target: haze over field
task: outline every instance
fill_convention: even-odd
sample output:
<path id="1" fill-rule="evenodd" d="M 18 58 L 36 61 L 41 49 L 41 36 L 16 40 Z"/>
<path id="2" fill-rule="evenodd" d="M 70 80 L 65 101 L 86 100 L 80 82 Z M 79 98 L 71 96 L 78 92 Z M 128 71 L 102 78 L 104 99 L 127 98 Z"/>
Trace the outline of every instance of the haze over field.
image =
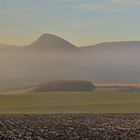
<path id="1" fill-rule="evenodd" d="M 131 137 L 138 140 L 140 136 L 138 125 L 140 115 L 130 114 L 123 114 L 119 115 L 119 113 L 140 113 L 140 20 L 140 0 L 0 0 L 0 114 L 12 114 L 10 115 L 0 115 L 0 139 L 54 139 L 67 139 L 71 138 L 78 139 L 128 139 Z M 90 115 L 94 113 L 114 113 L 108 116 L 105 115 Z M 30 114 L 60 114 L 56 115 L 30 115 Z M 82 115 L 72 115 L 73 113 Z M 63 114 L 71 114 L 69 115 L 61 115 Z M 118 113 L 118 116 L 113 114 Z M 25 121 L 20 121 L 24 119 L 25 117 Z"/>
<path id="2" fill-rule="evenodd" d="M 102 43 L 85 47 L 78 47 L 67 41 L 57 36 L 50 34 L 43 34 L 39 38 L 29 45 L 23 46 L 13 46 L 1 44 L 0 51 L 0 72 L 1 82 L 41 82 L 49 80 L 88 80 L 94 83 L 136 83 L 140 82 L 140 55 L 139 57 L 140 51 L 140 41 L 134 41 L 112 42 Z"/>

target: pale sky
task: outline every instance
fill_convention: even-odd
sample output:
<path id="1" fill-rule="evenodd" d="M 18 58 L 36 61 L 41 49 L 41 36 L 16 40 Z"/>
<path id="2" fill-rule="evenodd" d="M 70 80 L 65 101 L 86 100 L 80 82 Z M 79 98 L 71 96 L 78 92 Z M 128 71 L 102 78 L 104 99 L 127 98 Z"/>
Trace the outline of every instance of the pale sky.
<path id="1" fill-rule="evenodd" d="M 65 39 L 78 46 L 82 46 L 95 44 L 101 42 L 115 41 L 128 40 L 140 40 L 140 0 L 0 0 L 0 43 L 13 44 L 20 45 L 29 44 L 37 38 L 44 33 L 49 33 L 57 35 Z"/>

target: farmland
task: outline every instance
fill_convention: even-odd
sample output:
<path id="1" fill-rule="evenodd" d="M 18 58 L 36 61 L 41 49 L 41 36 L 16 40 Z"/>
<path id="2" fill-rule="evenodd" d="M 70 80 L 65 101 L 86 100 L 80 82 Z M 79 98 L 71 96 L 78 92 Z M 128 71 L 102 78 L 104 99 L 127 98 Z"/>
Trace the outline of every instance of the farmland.
<path id="1" fill-rule="evenodd" d="M 0 115 L 0 139 L 7 140 L 14 140 L 18 139 L 23 140 L 33 140 L 31 139 L 40 140 L 57 140 L 86 140 L 84 139 L 91 140 L 139 140 L 140 138 L 140 114 L 82 114 L 76 115 L 72 114 L 62 115 L 58 114 L 56 115 Z"/>
<path id="2" fill-rule="evenodd" d="M 140 93 L 135 91 L 128 92 L 117 90 L 119 89 L 103 89 L 97 88 L 95 91 L 91 92 L 44 92 L 36 93 L 38 92 L 33 93 L 28 89 L 14 91 L 8 92 L 1 92 L 0 95 L 0 113 L 3 114 L 38 114 L 43 113 L 48 114 L 65 113 L 63 114 L 72 113 L 139 113 L 140 111 Z"/>
<path id="3" fill-rule="evenodd" d="M 53 140 L 55 139 L 60 140 L 66 140 L 64 139 L 77 140 L 85 139 L 94 140 L 113 140 L 117 139 L 124 140 L 139 140 L 140 138 L 140 92 L 133 90 L 127 91 L 117 88 L 97 88 L 91 92 L 76 92 L 70 91 L 50 92 L 32 92 L 32 88 L 25 88 L 25 89 L 13 91 L 14 90 L 0 92 L 0 139 L 6 139 L 8 140 L 13 139 L 29 140 L 33 139 L 40 140 L 38 139 L 46 140 L 44 139 Z"/>

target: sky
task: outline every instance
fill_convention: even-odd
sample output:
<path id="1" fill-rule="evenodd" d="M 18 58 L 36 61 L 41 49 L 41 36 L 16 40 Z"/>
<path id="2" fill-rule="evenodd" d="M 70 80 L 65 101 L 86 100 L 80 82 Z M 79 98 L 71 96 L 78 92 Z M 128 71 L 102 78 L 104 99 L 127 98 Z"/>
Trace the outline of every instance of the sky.
<path id="1" fill-rule="evenodd" d="M 78 46 L 85 46 L 94 44 L 102 42 L 115 41 L 140 40 L 140 0 L 0 0 L 0 43 L 12 44 L 17 45 L 24 45 L 29 44 L 35 40 L 41 35 L 45 33 L 49 33 L 57 35 L 65 39 Z"/>

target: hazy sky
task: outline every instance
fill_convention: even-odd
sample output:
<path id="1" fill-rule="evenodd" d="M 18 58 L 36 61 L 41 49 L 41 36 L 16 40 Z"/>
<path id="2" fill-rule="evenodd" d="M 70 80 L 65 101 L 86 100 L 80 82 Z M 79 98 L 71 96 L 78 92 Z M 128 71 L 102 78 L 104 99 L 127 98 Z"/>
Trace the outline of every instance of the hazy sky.
<path id="1" fill-rule="evenodd" d="M 100 42 L 106 41 L 129 40 L 140 40 L 140 0 L 0 0 L 0 43 L 16 44 L 21 45 L 30 43 L 43 33 L 48 33 L 55 34 L 73 43 L 78 46 L 88 45 L 93 44 Z"/>

